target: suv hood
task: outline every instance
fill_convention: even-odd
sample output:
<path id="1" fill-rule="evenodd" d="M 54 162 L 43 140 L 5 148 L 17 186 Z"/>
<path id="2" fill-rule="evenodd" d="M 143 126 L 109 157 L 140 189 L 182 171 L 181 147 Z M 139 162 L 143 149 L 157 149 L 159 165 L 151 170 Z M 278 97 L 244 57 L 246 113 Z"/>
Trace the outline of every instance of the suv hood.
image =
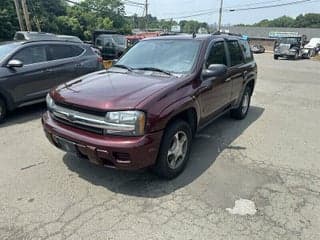
<path id="1" fill-rule="evenodd" d="M 137 107 L 142 102 L 147 98 L 160 91 L 174 84 L 177 79 L 176 77 L 148 76 L 141 74 L 122 72 L 124 73 L 117 73 L 104 70 L 87 75 L 74 80 L 60 86 L 52 92 L 52 96 L 56 101 L 71 105 L 82 106 L 85 108 L 89 108 L 103 110 L 110 110 L 133 109 Z"/>
<path id="2" fill-rule="evenodd" d="M 306 47 L 304 48 L 316 48 L 319 43 L 320 45 L 320 38 L 312 38 L 308 44 L 304 46 Z"/>

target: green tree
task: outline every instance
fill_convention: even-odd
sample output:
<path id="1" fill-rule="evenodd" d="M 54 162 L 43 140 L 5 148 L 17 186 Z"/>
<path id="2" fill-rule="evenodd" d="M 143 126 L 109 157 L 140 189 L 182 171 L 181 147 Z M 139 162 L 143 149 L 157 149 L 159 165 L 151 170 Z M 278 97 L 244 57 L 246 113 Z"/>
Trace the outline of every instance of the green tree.
<path id="1" fill-rule="evenodd" d="M 19 25 L 16 14 L 14 4 L 12 0 L 1 0 L 0 3 L 0 41 L 9 40 L 13 38 L 15 32 L 19 30 Z"/>

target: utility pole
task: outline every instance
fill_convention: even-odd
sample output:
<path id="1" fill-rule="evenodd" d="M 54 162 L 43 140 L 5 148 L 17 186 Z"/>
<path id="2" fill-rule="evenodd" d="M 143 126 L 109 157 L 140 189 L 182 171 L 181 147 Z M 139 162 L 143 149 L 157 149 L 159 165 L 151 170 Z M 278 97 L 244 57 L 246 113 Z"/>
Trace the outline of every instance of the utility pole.
<path id="1" fill-rule="evenodd" d="M 25 31 L 24 23 L 21 15 L 20 8 L 18 0 L 13 0 L 15 5 L 16 13 L 17 15 L 20 28 L 21 31 Z"/>
<path id="2" fill-rule="evenodd" d="M 23 11 L 26 24 L 27 28 L 27 31 L 32 31 L 31 27 L 31 23 L 30 22 L 28 9 L 27 5 L 26 0 L 22 0 L 22 7 Z"/>
<path id="3" fill-rule="evenodd" d="M 219 13 L 219 17 L 218 30 L 221 31 L 222 16 L 223 4 L 223 0 L 221 0 Z"/>
<path id="4" fill-rule="evenodd" d="M 145 0 L 145 15 L 146 27 L 146 31 L 148 28 L 148 0 Z"/>

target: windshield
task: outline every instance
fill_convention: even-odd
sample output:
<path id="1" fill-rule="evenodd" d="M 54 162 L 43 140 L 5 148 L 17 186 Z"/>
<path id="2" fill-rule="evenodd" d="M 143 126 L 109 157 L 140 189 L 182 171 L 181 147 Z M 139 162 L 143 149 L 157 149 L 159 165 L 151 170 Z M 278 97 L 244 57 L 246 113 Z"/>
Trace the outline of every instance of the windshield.
<path id="1" fill-rule="evenodd" d="M 145 41 L 142 41 L 137 44 L 131 49 L 119 60 L 118 64 L 124 65 L 129 67 L 133 69 L 144 68 L 155 68 L 163 70 L 168 72 L 181 74 L 184 73 L 189 73 L 192 69 L 196 61 L 196 60 L 200 46 L 200 41 L 194 40 L 149 40 Z"/>
<path id="2" fill-rule="evenodd" d="M 10 43 L 12 44 L 8 44 L 0 45 L 0 61 L 2 60 L 16 48 L 18 47 L 18 45 L 14 43 Z"/>
<path id="3" fill-rule="evenodd" d="M 279 41 L 279 43 L 288 44 L 298 44 L 300 40 L 299 38 L 281 38 L 277 41 Z"/>
<path id="4" fill-rule="evenodd" d="M 126 38 L 123 36 L 113 36 L 113 38 L 116 43 L 121 46 L 125 46 L 126 44 Z"/>

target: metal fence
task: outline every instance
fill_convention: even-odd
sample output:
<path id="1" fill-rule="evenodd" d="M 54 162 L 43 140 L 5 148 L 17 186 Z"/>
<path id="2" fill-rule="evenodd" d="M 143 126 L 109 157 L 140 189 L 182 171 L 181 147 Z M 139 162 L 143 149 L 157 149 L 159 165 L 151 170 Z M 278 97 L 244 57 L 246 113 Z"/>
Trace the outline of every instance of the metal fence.
<path id="1" fill-rule="evenodd" d="M 269 38 L 269 33 L 274 32 L 296 32 L 300 34 L 301 35 L 306 35 L 308 39 L 314 38 L 316 37 L 320 37 L 320 28 L 288 28 L 260 27 L 243 27 L 231 26 L 233 27 L 228 27 L 229 31 L 233 33 L 237 33 L 241 34 L 246 35 L 252 38 Z"/>

